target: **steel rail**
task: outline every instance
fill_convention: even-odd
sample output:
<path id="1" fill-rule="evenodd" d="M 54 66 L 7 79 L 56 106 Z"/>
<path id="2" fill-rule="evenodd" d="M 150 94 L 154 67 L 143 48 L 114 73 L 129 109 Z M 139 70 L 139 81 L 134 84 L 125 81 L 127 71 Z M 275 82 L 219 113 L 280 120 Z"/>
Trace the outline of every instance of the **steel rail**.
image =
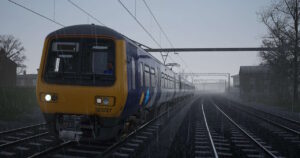
<path id="1" fill-rule="evenodd" d="M 3 144 L 0 145 L 0 148 L 8 147 L 9 146 L 19 143 L 32 139 L 42 136 L 49 134 L 49 132 L 45 132 L 43 133 L 42 133 L 28 137 L 21 139 L 10 142 Z"/>
<path id="2" fill-rule="evenodd" d="M 260 143 L 249 134 L 241 127 L 232 119 L 223 111 L 219 108 L 217 104 L 216 104 L 211 100 L 210 100 L 213 105 L 225 116 L 228 120 L 240 130 L 249 138 L 263 150 L 268 155 L 274 158 L 277 158 L 277 156 L 275 155 L 270 151 L 266 148 Z"/>
<path id="3" fill-rule="evenodd" d="M 169 113 L 170 110 L 168 110 L 158 116 L 152 119 L 146 123 L 139 127 L 139 128 L 132 132 L 126 137 L 120 141 L 116 142 L 116 143 L 109 147 L 102 153 L 100 157 L 108 157 L 110 153 L 120 146 L 130 138 L 136 134 L 140 131 L 145 128 L 150 124 L 157 120 L 163 116 Z M 171 111 L 175 109 L 173 108 L 172 108 Z"/>
<path id="4" fill-rule="evenodd" d="M 64 142 L 56 146 L 51 147 L 44 150 L 40 152 L 34 154 L 28 157 L 29 158 L 34 158 L 43 156 L 53 151 L 63 147 L 70 144 L 74 143 L 74 141 L 68 141 Z"/>
<path id="5" fill-rule="evenodd" d="M 42 123 L 40 124 L 31 125 L 27 126 L 18 128 L 9 130 L 3 131 L 0 132 L 0 135 L 9 133 L 16 132 L 21 130 L 25 130 L 31 128 L 38 127 L 39 126 L 46 125 L 46 123 Z"/>
<path id="6" fill-rule="evenodd" d="M 109 154 L 111 153 L 117 148 L 123 144 L 127 140 L 131 137 L 135 135 L 139 131 L 143 129 L 149 125 L 156 120 L 160 118 L 164 115 L 165 115 L 171 111 L 175 110 L 177 108 L 173 108 L 169 110 L 168 110 L 144 124 L 134 131 L 130 133 L 127 137 L 117 142 L 110 146 L 100 154 L 95 157 L 106 157 L 110 156 Z M 27 158 L 31 158 L 42 157 L 50 153 L 56 151 L 54 150 L 59 150 L 59 149 L 64 147 L 73 143 L 76 143 L 76 141 L 66 141 L 68 142 L 64 142 L 56 146 L 51 147 L 44 150 L 40 152 L 35 153 Z"/>
<path id="7" fill-rule="evenodd" d="M 203 103 L 201 104 L 203 116 L 205 124 L 209 137 L 210 143 L 211 141 L 211 146 L 212 146 L 215 157 L 216 158 L 218 158 L 218 154 L 215 147 L 214 142 L 211 135 L 209 127 L 207 122 L 206 117 L 203 106 Z"/>

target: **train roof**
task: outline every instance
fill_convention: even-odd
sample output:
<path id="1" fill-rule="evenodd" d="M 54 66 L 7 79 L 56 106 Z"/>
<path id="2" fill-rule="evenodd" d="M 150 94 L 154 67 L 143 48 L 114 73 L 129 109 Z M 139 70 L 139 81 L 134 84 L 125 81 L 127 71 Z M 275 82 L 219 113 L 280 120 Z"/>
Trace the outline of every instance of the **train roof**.
<path id="1" fill-rule="evenodd" d="M 124 40 L 131 43 L 137 47 L 139 47 L 137 43 L 133 40 L 118 32 L 110 28 L 103 26 L 91 24 L 80 24 L 82 25 L 78 25 L 68 26 L 55 31 L 49 34 L 48 37 L 60 35 L 83 35 L 94 35 L 101 34 L 101 35 L 113 37 L 117 39 Z M 160 61 L 151 54 L 150 53 L 145 51 L 145 52 L 158 62 L 161 64 L 162 64 Z M 169 70 L 171 69 L 167 67 Z"/>
<path id="2" fill-rule="evenodd" d="M 73 34 L 80 35 L 94 35 L 101 34 L 101 35 L 114 37 L 117 39 L 124 39 L 124 36 L 116 31 L 107 27 L 103 26 L 96 25 L 92 24 L 81 24 L 83 25 L 78 25 L 68 26 L 55 31 L 49 34 L 48 37 L 52 36 L 61 35 L 75 35 Z"/>

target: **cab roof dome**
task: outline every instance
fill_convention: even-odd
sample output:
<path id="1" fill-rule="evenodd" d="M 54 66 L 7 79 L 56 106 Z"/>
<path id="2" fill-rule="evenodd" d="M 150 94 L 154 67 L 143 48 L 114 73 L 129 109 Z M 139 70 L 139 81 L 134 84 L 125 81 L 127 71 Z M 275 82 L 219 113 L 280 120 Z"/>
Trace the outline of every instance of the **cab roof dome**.
<path id="1" fill-rule="evenodd" d="M 98 35 L 109 36 L 113 37 L 117 39 L 124 39 L 124 36 L 116 31 L 107 27 L 103 26 L 96 25 L 92 24 L 81 24 L 83 25 L 78 25 L 68 26 L 55 31 L 49 34 L 47 37 L 59 35 Z"/>

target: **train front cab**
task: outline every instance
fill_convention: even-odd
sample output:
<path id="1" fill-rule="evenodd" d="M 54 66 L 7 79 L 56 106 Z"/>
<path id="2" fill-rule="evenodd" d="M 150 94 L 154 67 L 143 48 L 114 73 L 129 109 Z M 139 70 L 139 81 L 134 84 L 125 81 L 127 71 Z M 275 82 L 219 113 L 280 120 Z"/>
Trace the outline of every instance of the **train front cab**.
<path id="1" fill-rule="evenodd" d="M 119 119 L 125 104 L 127 97 L 128 90 L 127 85 L 127 77 L 125 43 L 124 39 L 115 39 L 111 37 L 80 35 L 76 35 L 60 36 L 48 36 L 45 41 L 38 77 L 36 93 L 40 107 L 52 132 L 58 136 L 64 138 L 74 137 L 77 139 L 83 137 L 92 137 L 102 139 L 106 139 L 114 137 L 119 131 Z M 108 53 L 113 53 L 112 57 L 106 53 L 107 58 L 106 65 L 111 68 L 109 74 L 104 74 L 105 68 L 97 68 L 97 61 L 105 56 L 104 49 L 109 49 Z M 83 53 L 89 54 L 88 58 Z M 109 62 L 109 57 L 113 60 Z M 113 64 L 108 63 L 113 62 Z"/>

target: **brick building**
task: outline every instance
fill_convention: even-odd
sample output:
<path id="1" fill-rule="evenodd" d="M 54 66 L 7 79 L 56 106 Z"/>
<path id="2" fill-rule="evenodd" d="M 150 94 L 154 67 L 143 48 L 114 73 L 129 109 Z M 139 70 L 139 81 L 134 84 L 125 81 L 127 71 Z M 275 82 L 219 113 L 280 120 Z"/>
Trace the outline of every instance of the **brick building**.
<path id="1" fill-rule="evenodd" d="M 240 69 L 239 74 L 239 78 L 240 96 L 245 99 L 253 100 L 260 99 L 264 99 L 271 96 L 271 82 L 270 71 L 268 67 L 264 66 L 241 66 Z"/>
<path id="2" fill-rule="evenodd" d="M 0 87 L 7 87 L 16 86 L 16 76 L 17 64 L 5 56 L 4 55 L 3 51 L 1 52 L 0 53 Z"/>

